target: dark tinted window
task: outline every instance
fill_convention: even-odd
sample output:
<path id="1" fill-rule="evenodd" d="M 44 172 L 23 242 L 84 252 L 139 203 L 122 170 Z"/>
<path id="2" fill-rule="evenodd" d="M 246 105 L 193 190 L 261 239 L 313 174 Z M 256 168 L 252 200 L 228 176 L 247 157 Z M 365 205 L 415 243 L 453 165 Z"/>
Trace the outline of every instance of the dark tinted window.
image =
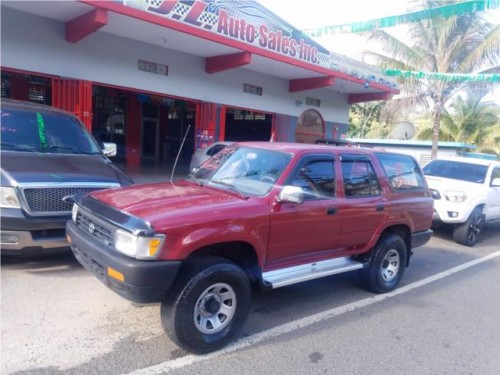
<path id="1" fill-rule="evenodd" d="M 418 165 L 414 159 L 406 155 L 376 153 L 375 155 L 381 164 L 388 179 L 391 185 L 394 190 L 403 190 L 420 189 L 425 187 L 424 178 Z"/>
<path id="2" fill-rule="evenodd" d="M 489 166 L 447 160 L 433 160 L 423 168 L 424 174 L 426 175 L 446 178 L 459 180 L 476 183 L 483 183 L 485 180 L 488 167 Z"/>
<path id="3" fill-rule="evenodd" d="M 96 154 L 101 152 L 101 151 L 91 136 L 85 131 L 83 126 L 71 117 L 58 113 L 17 110 L 11 110 L 3 108 L 0 112 L 1 120 L 1 135 L 2 149 L 8 151 L 24 151 L 54 153 L 91 154 Z"/>
<path id="4" fill-rule="evenodd" d="M 226 145 L 222 144 L 218 144 L 209 148 L 206 153 L 208 156 L 212 156 L 216 154 L 226 147 Z"/>
<path id="5" fill-rule="evenodd" d="M 300 163 L 287 183 L 287 185 L 291 185 L 301 187 L 304 193 L 305 199 L 322 199 L 334 197 L 335 193 L 334 165 L 333 159 L 314 159 L 308 158 Z"/>
<path id="6" fill-rule="evenodd" d="M 360 159 L 362 160 L 342 160 L 342 169 L 344 184 L 345 195 L 348 197 L 369 196 L 380 195 L 380 187 L 372 166 L 369 160 Z"/>

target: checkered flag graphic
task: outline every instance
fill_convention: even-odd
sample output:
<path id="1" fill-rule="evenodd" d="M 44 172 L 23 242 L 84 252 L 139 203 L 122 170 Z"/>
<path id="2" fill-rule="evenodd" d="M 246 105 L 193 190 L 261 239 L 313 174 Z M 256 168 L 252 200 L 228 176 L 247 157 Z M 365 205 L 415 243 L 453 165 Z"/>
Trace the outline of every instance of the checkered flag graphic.
<path id="1" fill-rule="evenodd" d="M 218 16 L 212 13 L 208 12 L 203 12 L 199 18 L 198 21 L 202 23 L 202 27 L 206 29 L 210 30 L 215 26 L 217 25 L 218 21 Z"/>
<path id="2" fill-rule="evenodd" d="M 172 11 L 174 18 L 180 19 L 184 19 L 184 18 L 191 8 L 191 6 L 178 2 L 174 7 Z"/>
<path id="3" fill-rule="evenodd" d="M 162 5 L 163 1 L 164 0 L 143 0 L 143 2 L 152 7 L 157 8 Z"/>

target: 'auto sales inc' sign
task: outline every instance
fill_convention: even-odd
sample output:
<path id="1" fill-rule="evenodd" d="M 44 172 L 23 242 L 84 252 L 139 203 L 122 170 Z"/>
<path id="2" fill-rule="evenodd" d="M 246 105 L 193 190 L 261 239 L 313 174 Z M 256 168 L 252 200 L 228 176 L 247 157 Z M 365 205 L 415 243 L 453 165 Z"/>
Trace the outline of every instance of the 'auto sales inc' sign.
<path id="1" fill-rule="evenodd" d="M 222 37 L 233 39 L 259 48 L 305 62 L 331 68 L 329 52 L 255 1 L 213 0 L 198 0 L 194 1 L 178 0 L 123 0 L 123 5 L 138 9 L 217 34 Z"/>

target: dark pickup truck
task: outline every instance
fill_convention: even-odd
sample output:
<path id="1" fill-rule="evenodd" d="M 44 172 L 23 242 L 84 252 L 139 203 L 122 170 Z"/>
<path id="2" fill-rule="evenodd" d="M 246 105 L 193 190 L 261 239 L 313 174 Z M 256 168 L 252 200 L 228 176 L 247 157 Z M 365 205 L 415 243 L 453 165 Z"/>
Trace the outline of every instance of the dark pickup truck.
<path id="1" fill-rule="evenodd" d="M 96 192 L 76 196 L 72 219 L 67 224 L 67 232 L 74 254 L 81 263 L 111 289 L 125 298 L 140 303 L 161 302 L 161 318 L 165 331 L 176 344 L 192 352 L 203 353 L 221 348 L 239 333 L 249 313 L 252 287 L 268 290 L 339 273 L 358 270 L 363 284 L 376 294 L 391 291 L 399 284 L 415 247 L 425 244 L 432 235 L 433 201 L 418 163 L 410 156 L 352 148 L 315 145 L 255 142 L 234 144 L 219 152 L 184 180 Z"/>
<path id="2" fill-rule="evenodd" d="M 45 105 L 2 98 L 0 113 L 1 121 L 1 163 L 0 176 L 1 180 L 0 195 L 1 221 L 0 238 L 2 255 L 35 255 L 57 252 L 71 252 L 65 234 L 65 224 L 70 217 L 74 194 L 79 193 L 133 184 L 132 179 L 111 163 L 107 156 L 113 156 L 116 152 L 116 145 L 107 143 L 106 153 L 90 134 L 78 118 L 67 112 Z"/>

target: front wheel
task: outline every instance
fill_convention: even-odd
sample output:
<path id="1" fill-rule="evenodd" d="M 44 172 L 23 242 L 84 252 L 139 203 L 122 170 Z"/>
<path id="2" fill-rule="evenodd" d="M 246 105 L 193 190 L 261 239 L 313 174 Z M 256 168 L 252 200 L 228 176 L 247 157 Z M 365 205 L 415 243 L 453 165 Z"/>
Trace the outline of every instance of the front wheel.
<path id="1" fill-rule="evenodd" d="M 164 329 L 173 342 L 185 350 L 198 354 L 207 353 L 221 348 L 231 341 L 240 331 L 248 316 L 250 307 L 251 291 L 249 280 L 243 271 L 234 264 L 225 262 L 212 264 L 205 267 L 197 267 L 187 271 L 183 280 L 179 280 L 178 291 L 161 303 L 161 318 Z"/>
<path id="2" fill-rule="evenodd" d="M 396 288 L 402 278 L 406 266 L 407 256 L 408 252 L 404 241 L 399 235 L 391 234 L 381 238 L 373 250 L 373 258 L 369 267 L 361 270 L 361 278 L 364 285 L 368 290 L 377 293 L 385 293 L 391 291 Z"/>
<path id="3" fill-rule="evenodd" d="M 484 221 L 482 210 L 478 207 L 479 208 L 475 208 L 465 223 L 461 224 L 454 229 L 453 236 L 454 240 L 458 243 L 467 246 L 471 247 L 475 245 L 477 241 L 483 225 Z"/>

